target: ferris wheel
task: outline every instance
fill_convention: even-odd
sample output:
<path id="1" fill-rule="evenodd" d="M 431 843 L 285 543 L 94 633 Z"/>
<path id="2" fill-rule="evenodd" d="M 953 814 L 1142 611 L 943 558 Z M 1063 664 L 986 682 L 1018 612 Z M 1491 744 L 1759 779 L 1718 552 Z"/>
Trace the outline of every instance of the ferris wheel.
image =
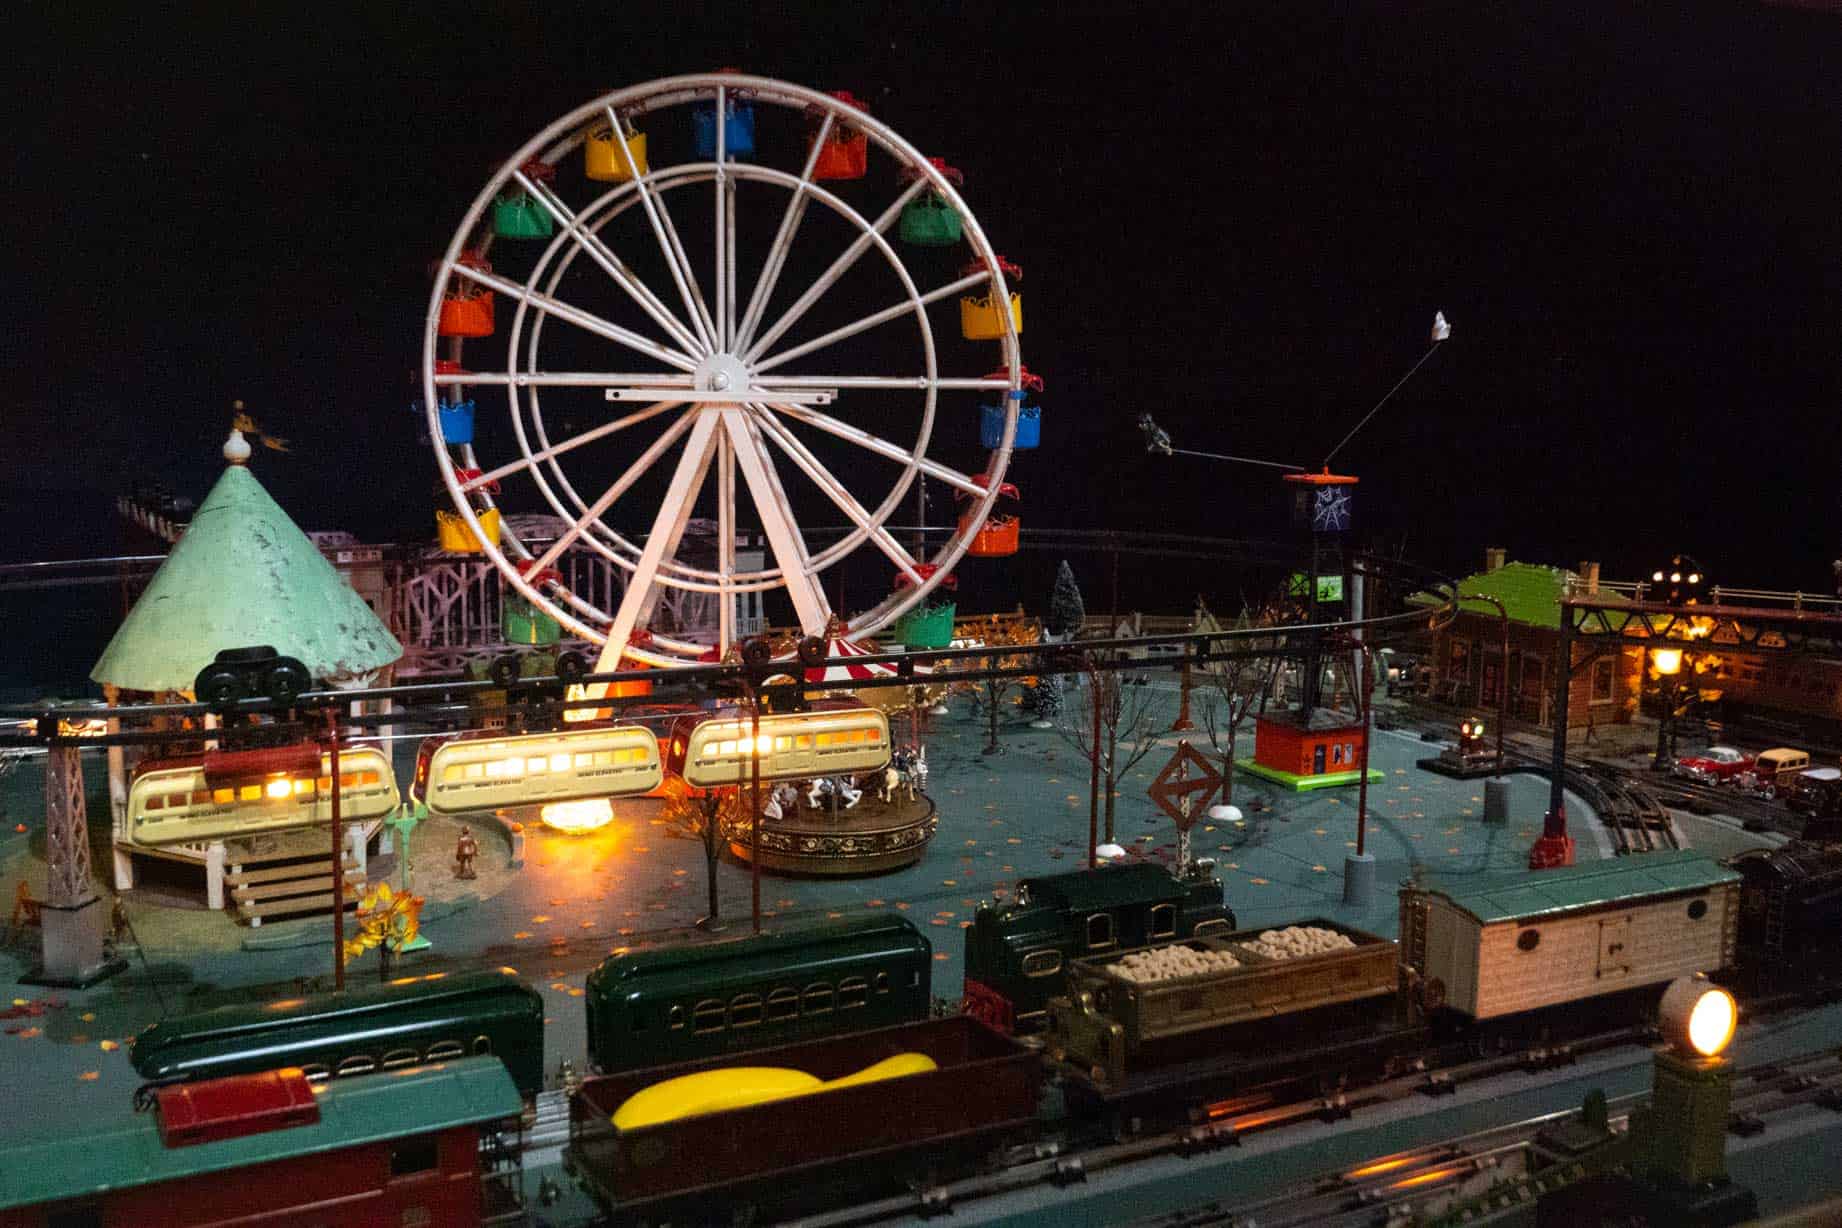
<path id="1" fill-rule="evenodd" d="M 849 96 L 723 71 L 658 80 L 615 91 L 560 118 L 509 158 L 474 200 L 436 267 L 422 350 L 423 403 L 442 480 L 457 516 L 513 589 L 575 634 L 603 645 L 598 669 L 708 659 L 711 646 L 653 627 L 662 588 L 715 596 L 717 656 L 737 639 L 736 596 L 783 593 L 805 635 L 869 635 L 921 605 L 965 554 L 1014 552 L 1015 522 L 993 514 L 1014 447 L 1034 446 L 1037 427 L 1019 347 L 1021 271 L 997 254 L 956 188 L 957 172 L 919 151 Z M 950 486 L 963 507 L 949 540 L 929 557 L 902 544 L 887 525 L 921 478 Z M 895 571 L 894 590 L 865 610 L 834 621 L 825 575 L 858 551 L 877 551 Z M 573 591 L 557 565 L 570 549 L 593 550 L 626 574 L 623 593 Z M 943 412 L 972 410 L 983 414 L 978 471 L 941 461 Z M 553 536 L 525 541 L 500 514 L 514 489 L 534 490 L 562 526 Z M 999 352 L 942 340 L 930 309 L 957 299 L 959 336 L 998 344 Z M 686 550 L 687 526 L 698 516 L 715 522 L 714 558 Z M 755 529 L 766 543 L 761 565 L 738 564 L 736 534 Z M 814 526 L 843 518 L 843 535 L 816 545 Z M 1008 522 L 1010 549 L 981 549 Z"/>

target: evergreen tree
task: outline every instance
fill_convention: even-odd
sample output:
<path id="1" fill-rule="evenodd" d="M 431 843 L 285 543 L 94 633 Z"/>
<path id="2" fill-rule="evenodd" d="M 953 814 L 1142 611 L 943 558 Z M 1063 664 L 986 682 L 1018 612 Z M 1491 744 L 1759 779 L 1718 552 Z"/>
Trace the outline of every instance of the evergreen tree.
<path id="1" fill-rule="evenodd" d="M 1059 719 L 1063 706 L 1063 680 L 1061 675 L 1041 675 L 1034 691 L 1034 718 L 1040 727 L 1047 727 Z"/>
<path id="2" fill-rule="evenodd" d="M 1082 596 L 1069 563 L 1064 559 L 1059 566 L 1050 599 L 1045 626 L 1047 632 L 1059 640 L 1067 640 L 1078 634 L 1084 622 L 1085 610 Z"/>

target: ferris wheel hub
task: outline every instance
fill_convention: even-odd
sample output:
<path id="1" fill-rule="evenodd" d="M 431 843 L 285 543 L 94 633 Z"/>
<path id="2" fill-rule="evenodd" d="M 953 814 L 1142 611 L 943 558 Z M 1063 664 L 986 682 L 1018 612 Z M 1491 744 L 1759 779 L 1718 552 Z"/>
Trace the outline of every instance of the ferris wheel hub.
<path id="1" fill-rule="evenodd" d="M 703 359 L 693 374 L 694 386 L 697 390 L 719 392 L 739 391 L 749 388 L 752 383 L 748 366 L 737 356 L 731 353 L 719 351 Z"/>

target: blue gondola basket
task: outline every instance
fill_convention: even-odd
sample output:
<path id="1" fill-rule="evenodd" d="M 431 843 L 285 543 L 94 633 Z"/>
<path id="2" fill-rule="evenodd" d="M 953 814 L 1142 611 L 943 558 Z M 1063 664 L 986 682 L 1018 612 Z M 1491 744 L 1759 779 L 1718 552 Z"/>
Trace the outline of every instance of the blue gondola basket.
<path id="1" fill-rule="evenodd" d="M 1019 410 L 1016 430 L 1012 445 L 1013 450 L 1032 449 L 1040 445 L 1041 409 L 1035 405 L 1024 405 Z M 980 445 L 991 450 L 997 448 L 1002 442 L 1006 413 L 1003 407 L 983 404 L 980 408 Z"/>
<path id="2" fill-rule="evenodd" d="M 725 154 L 730 157 L 745 157 L 753 154 L 755 126 L 754 108 L 751 104 L 730 102 L 727 108 L 725 128 Z M 715 102 L 695 104 L 691 113 L 695 151 L 700 158 L 715 158 L 716 145 Z"/>
<path id="3" fill-rule="evenodd" d="M 444 443 L 450 445 L 464 445 L 473 442 L 475 405 L 471 400 L 450 404 L 444 403 L 437 409 Z"/>

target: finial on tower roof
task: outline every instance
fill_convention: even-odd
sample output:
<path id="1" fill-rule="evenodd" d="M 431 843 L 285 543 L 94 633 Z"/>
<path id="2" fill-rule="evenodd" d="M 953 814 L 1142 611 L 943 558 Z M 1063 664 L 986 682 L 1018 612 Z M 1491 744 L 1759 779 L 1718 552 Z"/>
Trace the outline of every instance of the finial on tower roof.
<path id="1" fill-rule="evenodd" d="M 246 465 L 252 453 L 252 448 L 240 429 L 232 428 L 223 447 L 223 454 L 226 461 L 233 465 Z"/>

